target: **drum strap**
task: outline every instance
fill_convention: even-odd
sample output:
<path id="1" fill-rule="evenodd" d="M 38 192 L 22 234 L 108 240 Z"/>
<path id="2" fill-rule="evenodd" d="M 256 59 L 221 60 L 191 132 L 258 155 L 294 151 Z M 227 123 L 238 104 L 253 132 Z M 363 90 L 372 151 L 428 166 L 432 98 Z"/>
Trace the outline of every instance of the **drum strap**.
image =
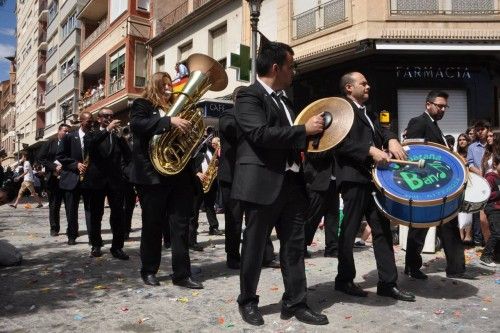
<path id="1" fill-rule="evenodd" d="M 413 200 L 411 197 L 409 200 L 409 210 L 410 208 L 409 217 L 410 222 L 409 226 L 410 228 L 412 227 L 413 219 Z"/>
<path id="2" fill-rule="evenodd" d="M 441 218 L 439 227 L 440 226 L 443 224 L 444 216 L 444 210 L 447 199 L 447 196 L 444 196 L 443 198 L 443 202 L 441 206 Z"/>

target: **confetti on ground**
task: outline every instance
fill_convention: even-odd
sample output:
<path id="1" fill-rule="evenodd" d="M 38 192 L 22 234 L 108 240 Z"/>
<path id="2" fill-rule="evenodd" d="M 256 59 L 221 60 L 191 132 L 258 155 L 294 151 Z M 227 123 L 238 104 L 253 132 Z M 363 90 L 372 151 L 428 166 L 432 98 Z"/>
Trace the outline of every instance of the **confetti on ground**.
<path id="1" fill-rule="evenodd" d="M 81 315 L 78 314 L 74 316 L 74 320 L 79 320 L 77 321 L 83 320 L 84 317 Z"/>
<path id="2" fill-rule="evenodd" d="M 190 300 L 186 297 L 180 297 L 176 299 L 177 302 L 186 303 L 190 302 L 188 301 Z"/>
<path id="3" fill-rule="evenodd" d="M 199 295 L 199 292 L 192 292 L 192 296 L 196 297 L 197 296 Z"/>
<path id="4" fill-rule="evenodd" d="M 500 279 L 496 279 L 495 282 L 496 284 L 500 284 Z"/>
<path id="5" fill-rule="evenodd" d="M 121 310 L 123 312 L 128 312 L 129 309 L 126 307 L 121 307 L 120 311 Z"/>
<path id="6" fill-rule="evenodd" d="M 97 285 L 93 288 L 96 290 L 105 290 L 110 289 L 108 286 L 102 285 Z"/>
<path id="7" fill-rule="evenodd" d="M 462 313 L 458 310 L 457 310 L 453 312 L 453 314 L 456 318 L 460 318 L 462 315 Z"/>
<path id="8" fill-rule="evenodd" d="M 487 303 L 491 303 L 492 301 L 492 297 L 490 296 L 483 298 L 483 302 Z"/>
<path id="9" fill-rule="evenodd" d="M 350 320 L 352 317 L 352 315 L 348 316 L 345 316 L 346 321 L 347 320 Z"/>
<path id="10" fill-rule="evenodd" d="M 219 317 L 218 319 L 218 323 L 221 325 L 223 325 L 225 321 L 223 317 Z"/>
<path id="11" fill-rule="evenodd" d="M 42 292 L 46 293 L 50 291 L 52 289 L 48 287 L 44 287 L 46 288 L 42 288 L 41 291 Z"/>
<path id="12" fill-rule="evenodd" d="M 438 309 L 434 311 L 434 314 L 439 315 L 444 314 L 444 310 L 440 309 Z"/>
<path id="13" fill-rule="evenodd" d="M 151 319 L 149 317 L 145 317 L 140 319 L 139 319 L 137 323 L 140 324 L 144 323 L 146 321 Z"/>
<path id="14" fill-rule="evenodd" d="M 280 289 L 277 287 L 273 287 L 269 290 L 273 291 L 277 291 Z"/>

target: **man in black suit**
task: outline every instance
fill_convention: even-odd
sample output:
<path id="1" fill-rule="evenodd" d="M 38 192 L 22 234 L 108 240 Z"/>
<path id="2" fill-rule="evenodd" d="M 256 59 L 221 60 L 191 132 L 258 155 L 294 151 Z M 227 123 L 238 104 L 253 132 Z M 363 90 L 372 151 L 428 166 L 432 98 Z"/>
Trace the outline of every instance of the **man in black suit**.
<path id="1" fill-rule="evenodd" d="M 334 159 L 333 150 L 329 150 L 321 153 L 306 153 L 304 163 L 304 173 L 306 182 L 309 201 L 309 207 L 306 214 L 305 233 L 305 241 L 304 256 L 311 257 L 307 250 L 307 246 L 312 244 L 315 233 L 322 217 L 324 217 L 325 233 L 325 244 L 324 257 L 337 257 L 338 253 L 339 204 L 339 193 L 337 189 L 334 172 Z"/>
<path id="2" fill-rule="evenodd" d="M 97 121 L 99 125 L 99 129 L 87 133 L 84 139 L 89 158 L 89 163 L 82 186 L 92 192 L 90 199 L 91 225 L 89 232 L 89 237 L 92 248 L 91 255 L 98 258 L 102 255 L 101 248 L 103 244 L 101 233 L 101 224 L 104 211 L 104 201 L 107 196 L 110 209 L 110 224 L 113 237 L 110 252 L 116 258 L 122 260 L 128 260 L 129 256 L 123 252 L 125 229 L 123 213 L 125 182 L 125 171 L 130 161 L 131 154 L 125 139 L 117 136 L 115 132 L 121 120 L 113 119 L 113 110 L 104 108 L 98 111 Z"/>
<path id="3" fill-rule="evenodd" d="M 240 250 L 241 234 L 242 230 L 243 212 L 239 201 L 231 199 L 230 195 L 233 179 L 236 156 L 236 150 L 238 139 L 238 135 L 237 126 L 234 115 L 235 108 L 231 108 L 223 111 L 219 119 L 219 133 L 221 148 L 218 170 L 218 178 L 225 210 L 225 249 L 227 257 L 226 262 L 227 267 L 233 269 L 240 269 Z M 275 260 L 274 248 L 270 237 L 268 237 L 264 254 L 263 267 L 279 268 L 279 261 Z M 233 102 L 235 102 L 238 91 L 244 86 L 238 86 L 233 92 Z"/>
<path id="4" fill-rule="evenodd" d="M 45 179 L 47 186 L 49 205 L 49 212 L 50 234 L 52 236 L 57 236 L 60 230 L 60 209 L 63 197 L 63 192 L 59 187 L 59 179 L 62 167 L 61 163 L 56 160 L 57 149 L 64 137 L 70 131 L 70 126 L 67 124 L 61 124 L 58 128 L 57 137 L 54 138 L 45 143 L 42 147 L 39 154 L 39 161 L 45 168 Z"/>
<path id="5" fill-rule="evenodd" d="M 339 239 L 338 272 L 335 282 L 335 289 L 354 296 L 366 297 L 367 293 L 353 282 L 356 274 L 353 252 L 354 241 L 361 224 L 362 217 L 365 216 L 372 231 L 373 245 L 379 278 L 376 294 L 406 301 L 415 301 L 415 296 L 397 288 L 397 270 L 394 256 L 391 230 L 389 221 L 376 207 L 372 194 L 376 189 L 372 182 L 371 171 L 373 164 L 386 165 L 391 155 L 399 159 L 405 159 L 406 155 L 398 141 L 396 136 L 387 129 L 381 127 L 375 115 L 367 111 L 364 105 L 369 97 L 370 87 L 365 77 L 360 72 L 351 72 L 342 76 L 340 82 L 340 88 L 346 99 L 351 105 L 354 111 L 354 121 L 347 135 L 335 149 L 335 172 L 344 203 L 344 218 Z M 384 151 L 382 147 L 387 147 L 389 153 Z"/>
<path id="6" fill-rule="evenodd" d="M 81 177 L 84 177 L 87 169 L 87 164 L 84 143 L 84 136 L 92 130 L 93 120 L 91 113 L 87 112 L 82 112 L 79 118 L 80 124 L 80 128 L 65 135 L 58 147 L 56 155 L 56 160 L 62 164 L 62 168 L 60 176 L 59 185 L 60 189 L 64 191 L 64 199 L 66 214 L 68 225 L 67 233 L 68 239 L 68 245 L 75 245 L 78 234 L 78 209 L 80 197 L 83 196 L 86 224 L 89 233 L 91 228 L 90 219 L 90 208 L 89 201 L 92 194 L 88 191 L 81 187 Z"/>
<path id="7" fill-rule="evenodd" d="M 448 107 L 448 93 L 441 91 L 432 91 L 427 95 L 426 102 L 426 111 L 421 115 L 410 120 L 408 124 L 406 137 L 407 139 L 422 138 L 428 142 L 432 142 L 447 146 L 446 140 L 437 122 L 443 118 L 445 111 Z M 446 256 L 447 262 L 446 273 L 448 277 L 470 279 L 472 277 L 465 273 L 465 265 L 464 248 L 461 239 L 458 224 L 458 219 L 456 218 L 447 223 L 437 227 L 437 235 L 441 238 Z M 417 279 L 427 279 L 427 275 L 421 271 L 422 261 L 421 252 L 424 246 L 428 228 L 416 228 L 410 227 L 408 232 L 405 265 L 405 274 Z"/>
<path id="8" fill-rule="evenodd" d="M 306 280 L 303 251 L 304 241 L 304 218 L 303 213 L 307 207 L 307 200 L 299 150 L 306 148 L 306 136 L 322 133 L 323 127 L 323 118 L 319 115 L 311 118 L 305 125 L 292 126 L 295 114 L 289 101 L 281 93 L 291 85 L 293 77 L 293 50 L 288 45 L 261 38 L 261 45 L 257 59 L 257 82 L 241 90 L 238 94 L 235 107 L 235 116 L 238 129 L 243 134 L 237 146 L 234 176 L 231 195 L 233 199 L 240 200 L 246 220 L 241 256 L 239 308 L 243 320 L 252 325 L 262 325 L 264 321 L 257 306 L 259 298 L 256 294 L 269 228 L 275 226 L 280 243 L 280 262 L 285 292 L 282 299 L 281 317 L 286 320 L 294 316 L 299 320 L 307 323 L 319 325 L 328 323 L 327 317 L 312 311 L 306 304 Z"/>

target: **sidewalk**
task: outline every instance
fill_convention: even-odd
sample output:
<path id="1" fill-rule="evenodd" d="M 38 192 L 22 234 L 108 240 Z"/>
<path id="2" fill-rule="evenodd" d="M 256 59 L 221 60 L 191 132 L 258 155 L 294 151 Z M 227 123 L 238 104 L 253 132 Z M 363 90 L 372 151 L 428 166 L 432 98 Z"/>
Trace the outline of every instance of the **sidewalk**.
<path id="1" fill-rule="evenodd" d="M 67 246 L 65 234 L 55 237 L 49 237 L 48 207 L 26 209 L 21 203 L 16 210 L 8 206 L 0 206 L 0 239 L 8 240 L 22 251 L 24 260 L 21 266 L 0 268 L 0 331 L 33 332 L 168 332 L 176 331 L 205 332 L 239 332 L 246 331 L 279 332 L 405 332 L 409 331 L 438 332 L 498 332 L 500 327 L 498 290 L 500 286 L 500 274 L 478 265 L 478 255 L 472 250 L 467 251 L 468 270 L 478 276 L 476 281 L 447 280 L 444 273 L 445 263 L 442 253 L 423 256 L 426 263 L 424 271 L 430 275 L 428 281 L 415 281 L 403 275 L 404 252 L 395 247 L 397 264 L 400 272 L 399 286 L 416 294 L 418 299 L 414 304 L 376 296 L 377 273 L 372 248 L 355 249 L 355 258 L 358 272 L 356 280 L 370 295 L 366 298 L 356 298 L 334 291 L 333 283 L 336 273 L 337 259 L 322 257 L 324 233 L 319 231 L 311 248 L 314 256 L 306 261 L 310 306 L 328 315 L 331 324 L 325 327 L 316 327 L 302 324 L 294 319 L 283 322 L 279 317 L 281 296 L 283 289 L 280 270 L 263 269 L 259 286 L 260 305 L 266 324 L 257 329 L 241 321 L 236 302 L 239 290 L 239 272 L 225 268 L 224 236 L 209 236 L 205 215 L 200 213 L 201 222 L 199 241 L 205 248 L 205 252 L 190 252 L 193 266 L 202 270 L 194 277 L 204 283 L 205 289 L 197 291 L 179 288 L 171 284 L 170 250 L 164 250 L 159 275 L 162 287 L 150 287 L 143 284 L 139 275 L 140 208 L 135 209 L 130 242 L 126 241 L 124 251 L 132 257 L 126 262 L 113 258 L 110 253 L 109 209 L 106 209 L 103 222 L 104 254 L 101 258 L 90 258 L 82 206 L 80 206 L 80 234 L 76 246 Z M 64 233 L 66 223 L 62 207 L 61 228 Z M 217 216 L 223 230 L 223 214 Z M 274 238 L 275 250 L 279 248 L 278 241 Z"/>

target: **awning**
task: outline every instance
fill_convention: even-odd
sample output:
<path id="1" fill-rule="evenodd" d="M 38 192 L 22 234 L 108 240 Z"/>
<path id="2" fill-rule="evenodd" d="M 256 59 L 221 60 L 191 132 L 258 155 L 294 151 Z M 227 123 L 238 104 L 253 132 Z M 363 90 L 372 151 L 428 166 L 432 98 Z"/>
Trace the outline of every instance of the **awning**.
<path id="1" fill-rule="evenodd" d="M 480 44 L 476 44 L 468 43 L 470 44 L 458 43 L 405 43 L 397 42 L 379 41 L 375 41 L 375 48 L 378 50 L 404 50 L 419 51 L 417 50 L 426 51 L 500 51 L 500 44 L 494 44 L 488 43 Z"/>

